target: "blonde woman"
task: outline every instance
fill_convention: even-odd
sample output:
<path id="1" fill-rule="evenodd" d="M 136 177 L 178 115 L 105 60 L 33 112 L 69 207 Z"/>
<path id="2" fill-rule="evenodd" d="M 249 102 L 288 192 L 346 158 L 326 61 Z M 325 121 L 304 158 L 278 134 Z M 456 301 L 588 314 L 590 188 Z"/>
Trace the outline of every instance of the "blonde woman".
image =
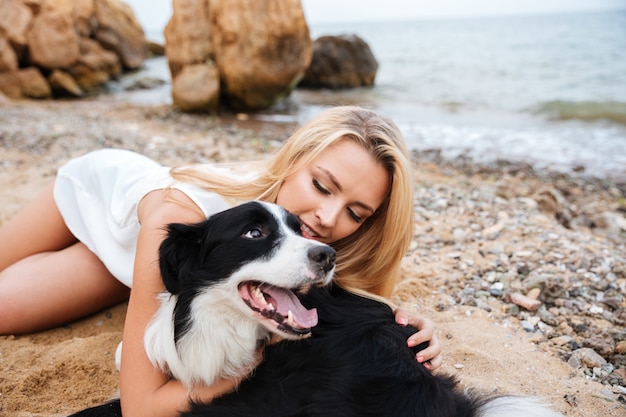
<path id="1" fill-rule="evenodd" d="M 28 333 L 64 324 L 125 300 L 129 300 L 124 330 L 120 385 L 123 414 L 130 417 L 151 416 L 173 416 L 188 407 L 189 398 L 207 401 L 236 387 L 238 381 L 224 381 L 189 392 L 179 383 L 152 366 L 143 349 L 144 330 L 158 306 L 156 295 L 164 289 L 158 268 L 157 255 L 166 225 L 173 222 L 194 223 L 239 202 L 255 199 L 277 203 L 300 217 L 303 236 L 333 245 L 337 252 L 336 282 L 349 289 L 386 297 L 391 295 L 402 259 L 412 238 L 413 212 L 411 168 L 401 133 L 392 121 L 372 111 L 357 107 L 345 106 L 327 109 L 297 130 L 271 159 L 263 163 L 234 165 L 228 169 L 206 165 L 186 166 L 170 170 L 143 156 L 128 151 L 108 149 L 94 152 L 70 161 L 59 169 L 55 182 L 0 229 L 0 241 L 6 243 L 0 255 L 0 334 Z M 429 347 L 418 354 L 416 359 L 434 370 L 441 365 L 440 347 L 431 322 L 399 310 L 395 319 L 401 324 L 411 324 L 420 330 L 407 341 L 409 347 L 430 340 Z"/>

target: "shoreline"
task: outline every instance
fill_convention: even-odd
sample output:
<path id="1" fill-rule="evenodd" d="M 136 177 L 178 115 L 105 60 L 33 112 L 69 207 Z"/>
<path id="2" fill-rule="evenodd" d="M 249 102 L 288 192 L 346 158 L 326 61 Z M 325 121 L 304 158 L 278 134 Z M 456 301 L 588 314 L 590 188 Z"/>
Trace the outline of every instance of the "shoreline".
<path id="1" fill-rule="evenodd" d="M 481 165 L 463 158 L 447 161 L 436 150 L 411 152 L 415 166 L 416 218 L 415 239 L 404 260 L 402 275 L 392 299 L 435 321 L 444 352 L 442 371 L 457 376 L 463 388 L 474 388 L 499 393 L 537 395 L 568 416 L 606 415 L 617 416 L 624 414 L 626 399 L 626 258 L 624 215 L 626 208 L 624 187 L 611 181 L 538 171 L 524 163 Z M 166 106 L 132 105 L 104 97 L 80 101 L 37 102 L 25 101 L 0 106 L 0 192 L 4 203 L 0 213 L 0 223 L 4 222 L 53 178 L 58 166 L 71 157 L 102 147 L 119 147 L 135 150 L 168 165 L 196 162 L 212 162 L 259 159 L 274 151 L 293 130 L 296 123 L 273 123 L 227 115 L 217 117 L 182 114 Z M 0 411 L 9 417 L 57 417 L 105 400 L 114 394 L 118 384 L 112 356 L 121 337 L 125 308 L 124 303 L 72 324 L 32 335 L 0 337 Z M 530 312 L 511 301 L 514 293 L 528 294 L 534 285 L 540 289 L 539 299 L 546 308 Z M 574 352 L 589 348 L 606 358 L 592 366 Z"/>
<path id="2" fill-rule="evenodd" d="M 538 170 L 558 172 L 575 177 L 592 178 L 604 178 L 619 184 L 626 184 L 626 159 L 620 149 L 626 135 L 626 124 L 617 120 L 609 121 L 612 117 L 609 111 L 596 111 L 596 108 L 612 108 L 613 102 L 603 104 L 589 101 L 553 103 L 548 108 L 557 107 L 549 111 L 538 111 L 535 107 L 545 105 L 537 102 L 534 106 L 520 108 L 464 105 L 460 103 L 421 103 L 408 96 L 398 96 L 398 86 L 380 79 L 376 86 L 344 90 L 316 90 L 297 88 L 286 98 L 269 109 L 246 115 L 249 119 L 279 124 L 304 122 L 329 103 L 342 104 L 362 103 L 393 118 L 403 132 L 408 146 L 423 152 L 438 151 L 449 160 L 470 155 L 476 165 L 491 165 L 503 160 L 516 164 L 529 163 Z M 125 75 L 119 80 L 109 83 L 107 100 L 132 103 L 136 105 L 171 105 L 171 87 L 166 57 L 155 57 L 147 60 L 140 70 Z M 558 112 L 559 106 L 581 108 L 579 112 Z"/>

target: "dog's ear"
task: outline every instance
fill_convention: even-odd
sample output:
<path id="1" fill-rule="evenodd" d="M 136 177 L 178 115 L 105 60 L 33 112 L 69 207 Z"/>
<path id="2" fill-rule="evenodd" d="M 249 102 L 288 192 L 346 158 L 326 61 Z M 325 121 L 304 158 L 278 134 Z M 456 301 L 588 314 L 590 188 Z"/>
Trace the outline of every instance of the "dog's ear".
<path id="1" fill-rule="evenodd" d="M 182 278 L 192 271 L 198 264 L 201 256 L 203 235 L 205 231 L 202 223 L 190 225 L 175 223 L 168 225 L 168 234 L 161 244 L 159 250 L 159 260 L 160 270 L 163 282 L 167 290 L 174 295 L 180 292 Z"/>

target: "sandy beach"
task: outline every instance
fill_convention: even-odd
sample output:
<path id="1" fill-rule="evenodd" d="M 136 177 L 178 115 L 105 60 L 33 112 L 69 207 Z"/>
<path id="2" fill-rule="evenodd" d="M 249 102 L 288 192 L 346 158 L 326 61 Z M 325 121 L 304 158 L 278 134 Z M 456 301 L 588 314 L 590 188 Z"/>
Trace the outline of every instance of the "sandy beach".
<path id="1" fill-rule="evenodd" d="M 415 240 L 404 260 L 402 277 L 392 299 L 435 321 L 443 348 L 444 364 L 439 371 L 457 376 L 463 387 L 489 392 L 538 396 L 565 416 L 626 416 L 626 256 L 624 218 L 625 209 L 624 188 L 607 182 L 536 173 L 524 164 L 483 167 L 466 161 L 444 162 L 434 153 L 414 154 L 416 210 Z M 104 146 L 133 149 L 166 164 L 260 159 L 272 152 L 293 129 L 293 124 L 267 123 L 230 115 L 220 117 L 182 114 L 166 106 L 133 106 L 104 97 L 95 100 L 0 103 L 0 224 L 6 221 L 46 184 L 53 180 L 57 168 L 67 159 Z M 126 306 L 122 304 L 74 323 L 42 333 L 20 336 L 0 336 L 0 415 L 8 417 L 60 417 L 106 400 L 116 393 L 118 377 L 114 362 L 114 351 L 121 338 Z M 533 312 L 510 301 L 513 294 L 527 295 L 536 287 L 542 308 Z"/>

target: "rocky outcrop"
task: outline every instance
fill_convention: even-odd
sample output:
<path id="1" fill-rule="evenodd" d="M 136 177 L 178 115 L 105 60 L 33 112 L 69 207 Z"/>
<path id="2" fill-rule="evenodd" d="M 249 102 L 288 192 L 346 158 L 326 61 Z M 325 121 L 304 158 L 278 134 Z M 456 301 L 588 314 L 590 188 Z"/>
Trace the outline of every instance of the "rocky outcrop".
<path id="1" fill-rule="evenodd" d="M 221 102 L 237 110 L 266 108 L 290 93 L 305 73 L 312 57 L 312 43 L 300 0 L 178 0 L 173 2 L 173 15 L 165 30 L 165 48 L 176 92 L 173 96 L 174 105 L 192 111 L 212 110 Z M 198 86 L 188 82 L 177 82 L 180 76 L 190 77 L 189 73 L 184 69 L 189 66 L 194 66 L 193 75 L 198 82 L 204 82 L 219 88 L 204 88 L 204 96 L 199 96 Z M 212 78 L 196 79 L 200 73 Z M 189 107 L 190 102 L 196 102 L 197 106 Z"/>
<path id="2" fill-rule="evenodd" d="M 127 69 L 136 69 L 142 65 L 146 57 L 147 45 L 143 30 L 129 5 L 117 0 L 3 0 L 0 3 L 0 91 L 11 98 L 48 98 L 56 95 L 67 96 L 80 96 L 101 86 Z"/>
<path id="3" fill-rule="evenodd" d="M 195 64 L 183 67 L 174 80 L 172 87 L 172 95 L 173 101 L 177 107 L 184 111 L 191 112 L 207 109 L 213 109 L 217 107 L 219 102 L 219 75 L 217 69 L 210 64 Z"/>
<path id="4" fill-rule="evenodd" d="M 322 88 L 337 89 L 373 86 L 378 68 L 378 63 L 367 43 L 356 35 L 341 35 L 339 36 L 323 36 L 315 40 L 313 44 L 313 56 L 311 64 L 298 86 L 309 88 Z"/>

